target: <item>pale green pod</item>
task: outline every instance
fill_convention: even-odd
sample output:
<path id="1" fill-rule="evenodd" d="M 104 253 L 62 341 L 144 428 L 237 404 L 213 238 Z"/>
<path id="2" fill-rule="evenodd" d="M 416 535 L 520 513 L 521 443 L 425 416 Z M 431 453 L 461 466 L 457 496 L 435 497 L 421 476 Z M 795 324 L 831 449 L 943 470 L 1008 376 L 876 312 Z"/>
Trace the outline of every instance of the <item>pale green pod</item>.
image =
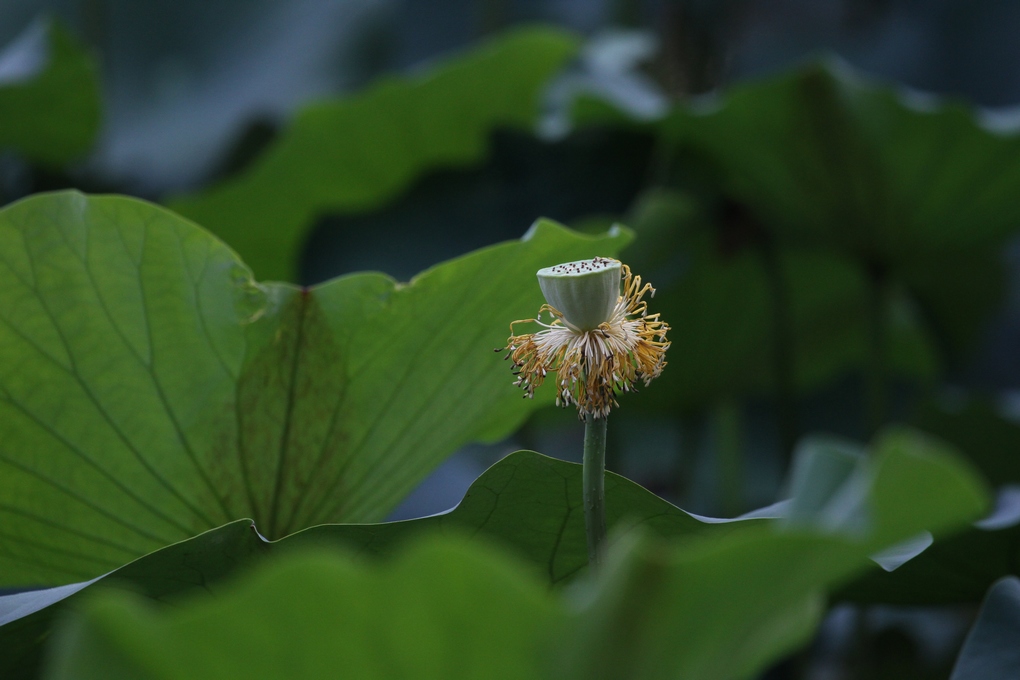
<path id="1" fill-rule="evenodd" d="M 539 270 L 536 275 L 547 303 L 561 312 L 568 323 L 582 331 L 592 330 L 610 319 L 620 294 L 621 274 L 621 261 L 605 258 L 595 258 L 561 264 Z"/>

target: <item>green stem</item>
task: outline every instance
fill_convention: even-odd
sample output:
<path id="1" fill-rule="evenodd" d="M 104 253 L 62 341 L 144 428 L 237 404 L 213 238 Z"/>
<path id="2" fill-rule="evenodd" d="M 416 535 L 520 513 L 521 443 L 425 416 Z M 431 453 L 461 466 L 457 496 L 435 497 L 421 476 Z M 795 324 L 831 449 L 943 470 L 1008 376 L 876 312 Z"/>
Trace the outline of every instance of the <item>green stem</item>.
<path id="1" fill-rule="evenodd" d="M 606 533 L 605 499 L 604 492 L 605 460 L 607 422 L 606 417 L 596 418 L 589 414 L 585 418 L 585 428 L 583 462 L 583 497 L 589 561 L 592 568 L 596 568 L 602 563 Z"/>
<path id="2" fill-rule="evenodd" d="M 799 429 L 794 378 L 794 336 L 791 306 L 783 274 L 782 265 L 776 247 L 772 244 L 765 244 L 762 250 L 764 268 L 771 295 L 773 353 L 772 357 L 779 430 L 784 461 L 789 465 L 795 448 Z"/>
<path id="3" fill-rule="evenodd" d="M 724 514 L 728 517 L 739 515 L 744 509 L 744 465 L 742 447 L 742 421 L 740 404 L 736 399 L 724 398 L 716 404 L 713 414 L 713 421 L 717 460 L 719 466 L 720 498 Z"/>
<path id="4" fill-rule="evenodd" d="M 883 426 L 887 415 L 886 352 L 887 333 L 886 314 L 887 293 L 885 274 L 879 267 L 873 267 L 868 278 L 869 288 L 868 310 L 869 322 L 869 334 L 867 372 L 866 382 L 867 392 L 868 428 L 872 436 Z"/>
<path id="5" fill-rule="evenodd" d="M 679 426 L 679 441 L 676 453 L 677 458 L 673 481 L 674 502 L 682 505 L 687 498 L 690 490 L 691 481 L 694 476 L 701 445 L 703 418 L 703 412 L 684 409 L 679 412 L 677 419 Z"/>

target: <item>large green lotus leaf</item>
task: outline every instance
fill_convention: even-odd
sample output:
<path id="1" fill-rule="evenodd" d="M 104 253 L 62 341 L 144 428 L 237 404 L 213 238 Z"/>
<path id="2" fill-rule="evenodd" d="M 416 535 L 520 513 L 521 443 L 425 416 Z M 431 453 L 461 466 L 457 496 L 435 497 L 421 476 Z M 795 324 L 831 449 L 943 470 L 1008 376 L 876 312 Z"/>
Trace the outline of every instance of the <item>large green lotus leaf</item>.
<path id="1" fill-rule="evenodd" d="M 772 78 L 735 87 L 716 102 L 679 109 L 664 126 L 666 135 L 707 155 L 723 170 L 730 189 L 755 210 L 756 215 L 783 234 L 800 241 L 841 245 L 859 255 L 872 255 L 892 262 L 923 260 L 930 254 L 999 240 L 1020 225 L 1020 207 L 1014 199 L 1014 188 L 1020 180 L 1020 134 L 995 132 L 980 123 L 973 111 L 959 104 L 910 97 L 892 88 L 867 82 L 842 65 L 816 64 Z"/>
<path id="2" fill-rule="evenodd" d="M 561 660 L 558 677 L 718 679 L 753 678 L 771 663 L 808 641 L 825 611 L 825 590 L 866 565 L 860 546 L 843 539 L 810 533 L 777 533 L 765 530 L 747 532 L 677 550 L 647 550 L 611 566 L 604 585 L 592 605 L 575 618 L 573 636 Z"/>
<path id="3" fill-rule="evenodd" d="M 101 113 L 101 105 L 97 69 L 94 60 L 59 23 L 39 21 L 31 26 L 0 53 L 0 62 L 6 66 L 4 76 L 0 78 L 0 149 L 12 150 L 30 160 L 48 165 L 61 165 L 76 158 L 90 149 L 98 131 Z"/>
<path id="4" fill-rule="evenodd" d="M 533 272 L 556 262 L 615 253 L 629 238 L 620 230 L 601 237 L 579 236 L 551 222 L 539 221 L 522 240 L 494 246 L 432 268 L 406 284 L 372 273 L 347 276 L 306 290 L 286 284 L 257 284 L 235 254 L 208 233 L 158 206 L 122 197 L 88 197 L 71 192 L 33 197 L 0 211 L 0 573 L 4 585 L 53 585 L 95 576 L 151 551 L 238 518 L 252 517 L 264 534 L 273 538 L 322 522 L 379 520 L 448 454 L 468 441 L 505 437 L 535 406 L 552 400 L 549 391 L 529 402 L 512 386 L 509 365 L 492 351 L 506 342 L 509 321 L 534 314 L 542 300 Z"/>
<path id="5" fill-rule="evenodd" d="M 836 532 L 817 534 L 817 526 L 826 526 L 847 499 L 842 491 L 835 494 L 813 525 L 801 514 L 796 522 L 752 527 L 720 537 L 692 541 L 680 548 L 638 551 L 614 564 L 591 604 L 577 619 L 575 636 L 562 665 L 565 677 L 662 678 L 750 678 L 769 664 L 809 640 L 824 611 L 827 592 L 869 568 L 868 556 L 926 529 L 941 536 L 975 517 L 986 504 L 982 482 L 945 448 L 908 431 L 888 431 L 873 446 L 874 462 L 846 481 L 870 480 L 870 491 L 864 496 L 867 522 L 862 526 L 852 521 L 835 524 Z M 834 472 L 831 466 L 817 466 L 827 476 Z"/>
<path id="6" fill-rule="evenodd" d="M 979 602 L 990 585 L 997 579 L 1015 572 L 1020 556 L 1020 485 L 1020 427 L 996 413 L 992 405 L 981 399 L 972 399 L 945 406 L 929 403 L 924 405 L 914 419 L 915 426 L 953 445 L 993 484 L 999 487 L 994 512 L 971 527 L 944 540 L 937 541 L 929 548 L 892 572 L 873 571 L 852 584 L 840 594 L 842 598 L 862 602 L 892 603 L 915 606 Z"/>
<path id="7" fill-rule="evenodd" d="M 639 236 L 626 257 L 647 278 L 657 285 L 657 294 L 650 306 L 677 329 L 671 335 L 670 367 L 648 392 L 640 397 L 643 406 L 657 408 L 696 407 L 734 395 L 765 392 L 774 386 L 776 329 L 774 292 L 762 252 L 750 249 L 724 254 L 704 219 L 696 216 L 680 194 L 658 191 L 645 195 L 631 222 Z M 848 257 L 815 249 L 787 247 L 775 257 L 787 308 L 784 342 L 789 351 L 794 388 L 806 393 L 865 365 L 868 357 L 868 289 L 862 270 Z M 902 296 L 893 296 L 888 311 L 888 366 L 896 375 L 931 381 L 939 368 L 935 350 L 917 315 Z M 664 261 L 663 252 L 674 261 Z"/>
<path id="8" fill-rule="evenodd" d="M 268 555 L 337 547 L 373 556 L 390 556 L 409 539 L 426 532 L 465 533 L 506 545 L 555 585 L 583 571 L 588 561 L 583 516 L 581 466 L 521 450 L 501 460 L 480 476 L 471 486 L 461 503 L 448 513 L 408 521 L 374 524 L 320 525 L 269 543 L 260 538 L 250 520 L 241 520 L 156 551 L 93 581 L 0 597 L 0 677 L 34 676 L 40 651 L 38 641 L 45 637 L 57 613 L 82 598 L 78 592 L 99 583 L 136 592 L 158 602 L 174 601 L 197 591 L 218 592 L 224 578 Z M 623 477 L 608 472 L 605 483 L 608 522 L 644 527 L 662 536 L 721 535 L 739 527 L 762 523 L 765 519 L 748 519 L 734 522 L 710 521 L 690 515 Z"/>
<path id="9" fill-rule="evenodd" d="M 225 579 L 242 568 L 255 564 L 267 551 L 267 544 L 256 533 L 250 519 L 236 521 L 151 553 L 108 574 L 89 581 L 50 588 L 0 596 L 0 678 L 35 678 L 39 676 L 44 641 L 49 637 L 54 621 L 69 606 L 74 606 L 93 590 L 91 586 L 98 583 L 110 588 L 119 588 L 144 595 L 155 602 L 170 603 L 187 594 L 219 592 Z"/>
<path id="10" fill-rule="evenodd" d="M 1015 492 L 999 496 L 999 510 L 990 517 L 988 522 L 983 521 L 949 537 L 936 540 L 931 546 L 893 571 L 872 570 L 849 584 L 838 595 L 838 599 L 867 604 L 877 603 L 910 606 L 924 606 L 978 603 L 990 585 L 998 579 L 1015 572 L 1020 555 L 1020 495 Z"/>
<path id="11" fill-rule="evenodd" d="M 457 678 L 505 678 L 509 680 L 541 677 L 545 652 L 567 613 L 561 603 L 548 595 L 539 580 L 502 555 L 476 544 L 448 539 L 418 544 L 388 565 L 372 568 L 336 554 L 308 553 L 279 561 L 249 575 L 218 598 L 182 602 L 175 615 L 158 614 L 125 594 L 92 603 L 86 618 L 64 631 L 66 647 L 51 666 L 48 677 L 124 679 L 167 678 L 360 678 L 415 678 L 445 680 Z"/>
<path id="12" fill-rule="evenodd" d="M 959 104 L 915 96 L 864 80 L 842 65 L 816 64 L 765 80 L 735 87 L 718 99 L 678 109 L 661 127 L 667 139 L 697 153 L 717 168 L 726 192 L 744 204 L 784 242 L 835 248 L 888 273 L 908 286 L 956 353 L 969 347 L 979 323 L 1001 295 L 1002 263 L 996 248 L 1020 226 L 1020 205 L 1013 199 L 1020 179 L 1020 135 L 1015 130 L 993 131 L 975 112 Z"/>
<path id="13" fill-rule="evenodd" d="M 372 556 L 391 555 L 410 538 L 430 532 L 474 535 L 508 547 L 553 585 L 584 571 L 587 560 L 581 498 L 581 466 L 521 451 L 495 464 L 472 485 L 462 502 L 449 513 L 415 520 L 380 524 L 318 526 L 269 544 L 255 534 L 249 521 L 239 521 L 153 553 L 97 580 L 103 584 L 140 593 L 154 601 L 167 602 L 198 592 L 219 592 L 223 578 L 269 554 L 287 554 L 304 550 L 340 547 Z M 980 488 L 967 468 L 924 439 L 906 432 L 889 432 L 876 445 L 876 463 L 841 442 L 817 438 L 802 445 L 796 460 L 791 503 L 775 506 L 732 520 L 704 518 L 685 513 L 630 481 L 609 472 L 606 479 L 607 517 L 615 528 L 637 527 L 667 539 L 717 538 L 770 523 L 769 518 L 786 517 L 790 527 L 823 528 L 827 531 L 859 531 L 869 526 L 882 531 L 867 548 L 878 549 L 922 528 L 935 531 L 953 523 L 952 517 L 977 514 L 981 505 Z M 38 640 L 44 639 L 56 614 L 82 597 L 78 591 L 95 588 L 89 582 L 0 598 L 0 673 L 29 675 L 38 663 Z M 936 509 L 920 504 L 927 517 L 915 521 L 894 504 L 900 496 L 909 505 L 911 489 L 940 489 L 945 502 Z M 882 516 L 900 514 L 913 524 L 880 526 L 860 513 L 867 505 L 869 488 L 876 490 L 871 500 Z M 861 478 L 876 481 L 861 486 Z"/>
<path id="14" fill-rule="evenodd" d="M 388 79 L 352 98 L 316 104 L 302 110 L 287 130 L 249 170 L 202 194 L 174 199 L 170 206 L 210 229 L 237 250 L 260 278 L 293 280 L 305 235 L 316 217 L 327 212 L 354 212 L 377 208 L 404 189 L 428 168 L 464 166 L 479 162 L 487 152 L 489 135 L 495 127 L 530 127 L 535 122 L 542 86 L 577 50 L 578 38 L 552 29 L 536 28 L 516 31 L 413 77 Z"/>
<path id="15" fill-rule="evenodd" d="M 389 566 L 353 566 L 349 558 L 300 557 L 310 546 L 297 544 L 290 558 L 219 589 L 219 598 L 178 600 L 173 610 L 153 611 L 144 601 L 115 592 L 94 600 L 61 633 L 49 677 L 208 677 L 291 677 L 298 667 L 302 677 L 332 677 L 340 667 L 360 677 L 400 677 L 416 667 L 415 677 L 497 677 L 507 667 L 512 677 L 701 678 L 746 678 L 808 639 L 823 611 L 825 592 L 867 566 L 867 554 L 927 528 L 942 533 L 974 517 L 985 505 L 982 486 L 968 469 L 938 447 L 900 431 L 880 439 L 870 477 L 869 527 L 861 534 L 819 532 L 818 527 L 755 523 L 723 534 L 707 534 L 668 544 L 618 538 L 605 575 L 565 600 L 561 591 L 547 591 L 540 572 L 522 569 L 482 547 L 434 537 L 400 553 Z M 543 512 L 539 505 L 515 510 L 525 516 Z M 516 454 L 523 462 L 536 454 Z"/>
<path id="16" fill-rule="evenodd" d="M 298 547 L 342 545 L 374 555 L 388 554 L 407 537 L 432 529 L 480 535 L 511 547 L 554 584 L 561 584 L 585 569 L 588 562 L 584 527 L 581 466 L 525 451 L 510 455 L 491 467 L 472 484 L 461 503 L 449 513 L 403 522 L 354 525 L 324 525 L 310 528 L 289 536 L 274 545 L 274 549 L 291 550 Z M 605 483 L 607 518 L 609 525 L 642 526 L 657 534 L 669 537 L 724 534 L 740 526 L 766 521 L 761 519 L 716 520 L 689 514 L 621 476 L 607 471 Z"/>

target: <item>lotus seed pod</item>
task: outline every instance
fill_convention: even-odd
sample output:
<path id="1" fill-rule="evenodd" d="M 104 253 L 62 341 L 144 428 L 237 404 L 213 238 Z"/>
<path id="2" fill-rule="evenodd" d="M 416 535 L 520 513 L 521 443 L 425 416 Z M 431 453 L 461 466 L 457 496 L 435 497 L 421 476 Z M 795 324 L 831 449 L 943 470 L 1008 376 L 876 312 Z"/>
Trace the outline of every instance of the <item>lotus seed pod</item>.
<path id="1" fill-rule="evenodd" d="M 620 295 L 621 273 L 621 262 L 616 259 L 598 258 L 566 263 L 538 270 L 537 277 L 547 303 L 563 314 L 564 320 L 580 331 L 591 331 L 610 319 Z"/>

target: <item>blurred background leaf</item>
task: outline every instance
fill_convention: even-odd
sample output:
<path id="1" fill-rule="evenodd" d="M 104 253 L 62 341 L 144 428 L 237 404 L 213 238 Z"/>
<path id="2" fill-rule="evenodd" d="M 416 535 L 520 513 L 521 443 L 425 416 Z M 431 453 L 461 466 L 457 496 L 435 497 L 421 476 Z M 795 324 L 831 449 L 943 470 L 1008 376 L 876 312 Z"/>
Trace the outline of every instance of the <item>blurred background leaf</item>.
<path id="1" fill-rule="evenodd" d="M 1014 642 L 1020 633 L 1020 581 L 1015 576 L 1005 578 L 995 583 L 988 593 L 976 622 L 965 642 L 950 680 L 975 680 L 994 677 L 1006 680 L 1020 676 L 1020 652 Z"/>
<path id="2" fill-rule="evenodd" d="M 577 48 L 576 37 L 549 28 L 517 32 L 412 79 L 394 79 L 375 85 L 370 91 L 346 101 L 316 104 L 303 110 L 288 130 L 248 170 L 199 196 L 172 200 L 172 208 L 208 227 L 238 250 L 261 279 L 294 280 L 299 250 L 315 218 L 324 212 L 372 210 L 392 198 L 428 168 L 473 165 L 485 156 L 490 132 L 497 127 L 530 127 L 536 120 L 541 88 Z"/>
<path id="3" fill-rule="evenodd" d="M 70 625 L 67 650 L 50 665 L 49 678 L 290 678 L 335 678 L 339 672 L 361 678 L 419 677 L 439 679 L 461 677 L 529 678 L 542 676 L 542 653 L 549 645 L 549 635 L 562 623 L 564 612 L 547 598 L 540 585 L 516 564 L 482 547 L 449 540 L 419 544 L 384 569 L 366 569 L 363 564 L 329 553 L 314 553 L 275 562 L 229 588 L 220 599 L 188 603 L 173 620 L 146 609 L 142 603 L 121 593 L 102 602 L 94 601 L 88 618 Z"/>
<path id="4" fill-rule="evenodd" d="M 573 602 L 544 591 L 534 572 L 480 546 L 444 538 L 421 539 L 386 566 L 371 569 L 324 552 L 279 561 L 227 586 L 218 599 L 179 600 L 172 611 L 154 612 L 138 598 L 115 592 L 97 596 L 60 633 L 48 677 L 233 677 L 288 677 L 294 672 L 293 651 L 301 648 L 303 677 L 332 677 L 339 667 L 365 677 L 393 677 L 412 669 L 439 677 L 475 677 L 481 669 L 514 677 L 544 675 L 561 664 L 568 677 L 589 677 L 595 668 L 605 677 L 642 677 L 746 678 L 807 638 L 819 620 L 826 590 L 862 569 L 867 552 L 927 528 L 943 532 L 974 516 L 985 502 L 979 482 L 950 455 L 902 433 L 885 437 L 875 464 L 870 506 L 874 513 L 866 537 L 802 529 L 782 531 L 760 523 L 722 536 L 671 544 L 629 539 L 618 540 L 606 572 Z M 408 642 L 423 626 L 431 633 Z M 734 631 L 741 631 L 739 648 L 732 646 Z M 939 498 L 925 493 L 933 487 L 940 490 Z"/>
<path id="5" fill-rule="evenodd" d="M 639 238 L 627 251 L 629 261 L 657 283 L 658 293 L 653 305 L 665 318 L 682 320 L 681 331 L 671 338 L 670 371 L 664 373 L 654 397 L 648 397 L 645 408 L 690 409 L 728 397 L 772 393 L 776 384 L 776 343 L 785 343 L 790 354 L 793 383 L 799 393 L 809 393 L 867 363 L 867 286 L 862 271 L 846 256 L 808 248 L 783 248 L 769 261 L 770 255 L 755 247 L 730 247 L 706 214 L 691 213 L 690 200 L 680 193 L 661 190 L 644 196 L 630 222 Z M 939 369 L 932 341 L 919 321 L 906 314 L 899 317 L 891 329 L 891 370 L 917 380 L 933 382 Z M 780 287 L 788 325 L 782 336 L 776 329 L 776 287 Z"/>
<path id="6" fill-rule="evenodd" d="M 663 125 L 670 143 L 689 150 L 716 168 L 726 194 L 741 203 L 777 243 L 819 247 L 849 255 L 876 285 L 898 280 L 916 298 L 956 359 L 975 337 L 976 323 L 998 303 L 999 252 L 1020 223 L 1020 214 L 1013 199 L 1013 188 L 1020 179 L 1020 136 L 1013 130 L 993 130 L 963 104 L 918 96 L 869 82 L 843 64 L 829 62 L 808 66 L 777 77 L 733 88 L 717 99 L 681 108 Z"/>
<path id="7" fill-rule="evenodd" d="M 581 466 L 519 451 L 497 463 L 474 482 L 460 505 L 449 513 L 409 521 L 374 524 L 322 525 L 267 544 L 246 521 L 236 522 L 148 555 L 92 582 L 0 598 L 0 619 L 6 634 L 0 641 L 5 673 L 28 673 L 37 666 L 41 650 L 37 641 L 46 638 L 56 616 L 98 588 L 109 587 L 136 592 L 155 602 L 171 603 L 199 594 L 220 592 L 226 577 L 243 571 L 269 554 L 282 555 L 340 547 L 374 557 L 398 554 L 409 540 L 436 533 L 466 534 L 508 547 L 551 585 L 560 585 L 586 573 L 586 548 L 580 489 Z M 733 533 L 754 535 L 759 548 L 787 551 L 786 534 L 815 530 L 850 537 L 856 557 L 836 560 L 845 567 L 860 562 L 860 557 L 923 529 L 936 532 L 939 538 L 979 511 L 983 503 L 981 488 L 965 465 L 953 459 L 954 454 L 910 432 L 890 432 L 875 444 L 874 459 L 832 442 L 816 441 L 802 447 L 794 472 L 789 500 L 729 521 L 690 515 L 622 477 L 610 474 L 606 482 L 608 520 L 613 524 L 695 546 L 695 538 L 720 542 Z M 791 568 L 811 571 L 817 564 L 790 554 L 783 558 Z M 778 534 L 770 540 L 761 535 L 763 527 Z M 781 597 L 769 601 L 778 608 Z M 729 589 L 722 584 L 713 593 Z M 937 496 L 925 494 L 938 488 Z"/>
<path id="8" fill-rule="evenodd" d="M 1020 136 L 1010 131 L 992 131 L 962 104 L 918 97 L 870 82 L 842 63 L 822 62 L 768 79 L 733 87 L 715 101 L 705 101 L 681 108 L 663 125 L 671 142 L 694 149 L 726 172 L 725 186 L 784 240 L 826 246 L 893 265 L 935 253 L 998 242 L 1015 228 L 1020 217 L 1010 197 L 1020 171 L 1016 151 L 1020 146 Z"/>
<path id="9" fill-rule="evenodd" d="M 101 109 L 99 75 L 95 61 L 85 48 L 57 21 L 39 19 L 0 51 L 0 150 L 13 151 L 28 160 L 48 166 L 59 166 L 81 158 L 94 145 L 100 124 Z"/>

